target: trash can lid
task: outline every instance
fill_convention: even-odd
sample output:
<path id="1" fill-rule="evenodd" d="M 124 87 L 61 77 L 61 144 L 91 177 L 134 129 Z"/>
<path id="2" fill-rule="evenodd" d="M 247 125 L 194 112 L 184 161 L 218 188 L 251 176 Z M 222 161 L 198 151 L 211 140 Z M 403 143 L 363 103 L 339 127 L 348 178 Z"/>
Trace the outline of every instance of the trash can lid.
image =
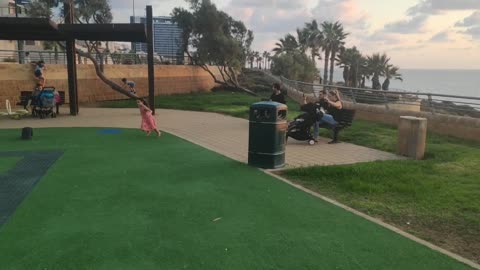
<path id="1" fill-rule="evenodd" d="M 287 106 L 284 104 L 271 101 L 261 101 L 263 102 L 258 102 L 251 105 L 251 108 L 272 108 L 283 109 L 287 109 Z"/>

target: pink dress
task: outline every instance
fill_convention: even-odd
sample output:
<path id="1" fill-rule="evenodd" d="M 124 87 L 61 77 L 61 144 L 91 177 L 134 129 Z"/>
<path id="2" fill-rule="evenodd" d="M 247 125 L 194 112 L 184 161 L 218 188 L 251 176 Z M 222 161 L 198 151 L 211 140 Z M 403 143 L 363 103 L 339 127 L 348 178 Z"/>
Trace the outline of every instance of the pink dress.
<path id="1" fill-rule="evenodd" d="M 141 129 L 146 132 L 151 131 L 157 130 L 157 126 L 156 121 L 153 115 L 152 114 L 151 110 L 142 104 L 143 105 L 139 105 L 140 110 L 142 119 L 141 125 Z"/>

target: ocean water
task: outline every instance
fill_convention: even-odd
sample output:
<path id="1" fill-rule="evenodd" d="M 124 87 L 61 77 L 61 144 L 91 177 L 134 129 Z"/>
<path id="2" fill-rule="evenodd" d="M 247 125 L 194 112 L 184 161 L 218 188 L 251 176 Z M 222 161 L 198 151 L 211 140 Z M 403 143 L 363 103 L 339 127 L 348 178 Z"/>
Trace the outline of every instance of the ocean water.
<path id="1" fill-rule="evenodd" d="M 401 69 L 400 72 L 403 78 L 403 82 L 396 80 L 390 82 L 390 90 L 402 90 L 414 92 L 426 92 L 440 94 L 444 94 L 466 96 L 480 97 L 480 70 L 437 70 L 415 69 Z M 336 70 L 334 76 L 336 81 L 342 81 L 342 70 Z M 367 86 L 371 86 L 371 82 L 367 82 Z M 383 83 L 384 78 L 381 78 L 381 82 Z"/>

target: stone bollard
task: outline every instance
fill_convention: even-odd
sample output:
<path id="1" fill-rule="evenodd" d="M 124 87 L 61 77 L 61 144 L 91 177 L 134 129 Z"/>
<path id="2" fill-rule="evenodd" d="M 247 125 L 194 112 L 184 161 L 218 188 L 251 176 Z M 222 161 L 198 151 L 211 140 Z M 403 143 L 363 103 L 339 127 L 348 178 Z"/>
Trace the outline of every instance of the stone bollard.
<path id="1" fill-rule="evenodd" d="M 407 116 L 401 116 L 400 119 L 398 129 L 398 154 L 404 156 L 405 156 L 418 160 L 424 159 L 426 145 L 427 125 L 427 119 Z"/>

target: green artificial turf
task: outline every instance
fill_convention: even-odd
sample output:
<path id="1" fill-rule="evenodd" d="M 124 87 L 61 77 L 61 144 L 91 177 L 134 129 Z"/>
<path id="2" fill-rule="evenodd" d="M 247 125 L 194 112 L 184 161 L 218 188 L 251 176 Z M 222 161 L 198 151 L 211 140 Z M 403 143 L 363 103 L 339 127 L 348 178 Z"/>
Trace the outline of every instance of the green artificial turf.
<path id="1" fill-rule="evenodd" d="M 15 166 L 18 161 L 22 159 L 19 157 L 0 157 L 0 173 L 2 173 L 6 172 Z"/>
<path id="2" fill-rule="evenodd" d="M 8 151 L 55 149 L 65 150 L 64 154 L 51 168 L 7 223 L 0 228 L 0 269 L 209 269 L 370 269 L 470 269 L 462 264 L 354 215 L 285 184 L 257 170 L 167 134 L 159 138 L 147 138 L 138 130 L 125 130 L 119 135 L 98 135 L 95 129 L 37 129 L 33 141 L 17 140 L 17 130 L 0 130 L 0 149 Z"/>

